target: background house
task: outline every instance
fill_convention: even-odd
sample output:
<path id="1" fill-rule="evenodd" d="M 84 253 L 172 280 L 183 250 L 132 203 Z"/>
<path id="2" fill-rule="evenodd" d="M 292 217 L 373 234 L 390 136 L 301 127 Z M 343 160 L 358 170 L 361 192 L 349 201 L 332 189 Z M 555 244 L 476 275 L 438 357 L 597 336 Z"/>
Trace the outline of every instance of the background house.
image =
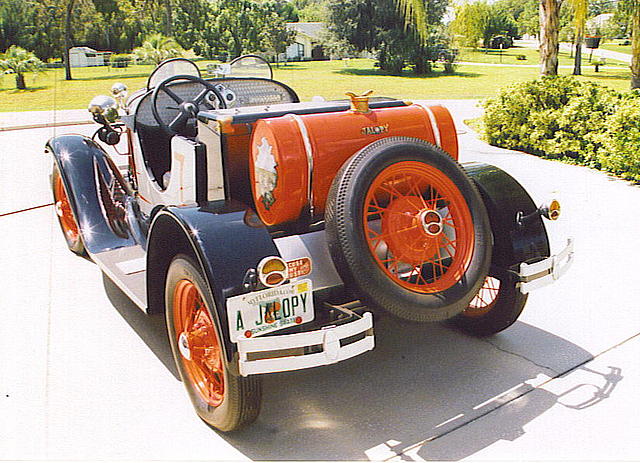
<path id="1" fill-rule="evenodd" d="M 108 51 L 100 52 L 88 47 L 73 47 L 69 49 L 69 54 L 71 67 L 77 67 L 100 66 L 107 65 L 109 62 L 109 58 L 112 52 Z"/>
<path id="2" fill-rule="evenodd" d="M 286 60 L 290 61 L 303 60 L 322 60 L 327 59 L 321 44 L 321 38 L 326 30 L 324 23 L 320 22 L 299 22 L 295 23 L 286 23 L 287 28 L 294 31 L 296 35 L 293 43 L 286 49 L 285 56 Z"/>

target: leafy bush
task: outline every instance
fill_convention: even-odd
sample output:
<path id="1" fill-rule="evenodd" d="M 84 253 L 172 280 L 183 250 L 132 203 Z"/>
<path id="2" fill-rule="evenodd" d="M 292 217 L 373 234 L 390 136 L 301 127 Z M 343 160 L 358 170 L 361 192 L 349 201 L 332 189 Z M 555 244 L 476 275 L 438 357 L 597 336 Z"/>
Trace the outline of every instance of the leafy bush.
<path id="1" fill-rule="evenodd" d="M 600 137 L 601 148 L 598 153 L 598 160 L 603 170 L 608 171 L 627 179 L 640 182 L 640 91 L 636 90 L 622 98 L 616 112 L 608 118 L 605 124 L 606 131 Z"/>
<path id="2" fill-rule="evenodd" d="M 571 77 L 545 77 L 539 80 L 517 84 L 507 88 L 496 98 L 488 100 L 484 105 L 486 110 L 484 115 L 485 133 L 489 143 L 507 148 L 516 149 L 544 157 L 560 159 L 609 171 L 628 179 L 640 181 L 640 92 L 623 94 L 591 82 L 580 82 Z"/>

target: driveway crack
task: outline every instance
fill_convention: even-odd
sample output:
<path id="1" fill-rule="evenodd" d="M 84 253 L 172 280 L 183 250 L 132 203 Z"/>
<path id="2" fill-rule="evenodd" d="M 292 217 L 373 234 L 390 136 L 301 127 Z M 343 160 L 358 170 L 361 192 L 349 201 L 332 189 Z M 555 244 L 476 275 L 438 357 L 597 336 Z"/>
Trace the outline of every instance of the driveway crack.
<path id="1" fill-rule="evenodd" d="M 488 338 L 481 338 L 480 340 L 491 345 L 491 346 L 500 351 L 514 356 L 518 358 L 522 359 L 548 371 L 553 372 L 553 375 L 549 375 L 555 377 L 556 377 L 562 374 L 562 373 L 546 365 L 541 364 L 521 354 L 511 351 L 500 346 L 493 342 Z"/>

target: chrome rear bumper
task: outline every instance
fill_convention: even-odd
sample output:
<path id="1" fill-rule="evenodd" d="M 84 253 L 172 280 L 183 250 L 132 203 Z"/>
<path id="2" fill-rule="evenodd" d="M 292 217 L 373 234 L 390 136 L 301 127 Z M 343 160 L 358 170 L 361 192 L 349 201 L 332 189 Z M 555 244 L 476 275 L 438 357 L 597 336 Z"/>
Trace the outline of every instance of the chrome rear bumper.
<path id="1" fill-rule="evenodd" d="M 527 294 L 531 291 L 552 283 L 560 278 L 568 269 L 572 263 L 574 254 L 573 245 L 573 240 L 569 239 L 565 248 L 558 254 L 532 264 L 521 263 L 519 269 L 519 280 L 518 287 L 523 294 Z"/>
<path id="2" fill-rule="evenodd" d="M 249 338 L 242 336 L 238 338 L 237 345 L 239 356 L 239 369 L 242 376 L 257 374 L 295 370 L 336 363 L 374 349 L 373 322 L 371 313 L 365 312 L 362 317 L 354 321 L 337 326 L 333 326 L 313 331 L 292 334 Z M 355 341 L 349 342 L 350 337 L 363 337 Z"/>

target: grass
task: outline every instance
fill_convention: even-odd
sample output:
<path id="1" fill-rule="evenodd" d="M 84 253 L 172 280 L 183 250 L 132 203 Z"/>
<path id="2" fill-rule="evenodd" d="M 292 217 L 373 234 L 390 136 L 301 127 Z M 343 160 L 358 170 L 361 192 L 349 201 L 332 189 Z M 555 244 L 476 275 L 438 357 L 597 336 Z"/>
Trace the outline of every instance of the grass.
<path id="1" fill-rule="evenodd" d="M 599 48 L 605 49 L 607 50 L 630 54 L 632 53 L 631 49 L 631 45 L 620 45 L 618 44 L 622 42 L 608 42 L 610 43 L 600 44 Z"/>
<path id="2" fill-rule="evenodd" d="M 461 48 L 459 55 L 458 60 L 464 62 L 518 65 L 539 65 L 539 51 L 536 49 L 516 46 L 502 51 L 496 50 L 479 48 L 475 50 L 471 48 Z M 569 52 L 559 51 L 559 66 L 574 65 L 574 59 Z M 629 65 L 615 60 L 607 59 L 608 65 L 617 66 L 627 66 Z M 588 60 L 588 54 L 583 54 L 582 61 L 583 67 L 589 65 Z M 524 56 L 526 60 L 517 60 L 518 55 Z"/>
<path id="3" fill-rule="evenodd" d="M 440 68 L 431 76 L 417 76 L 407 73 L 402 76 L 392 76 L 373 67 L 373 60 L 365 59 L 292 63 L 274 69 L 274 78 L 292 87 L 299 95 L 302 100 L 308 100 L 317 94 L 329 99 L 344 98 L 345 91 L 362 92 L 372 88 L 377 95 L 408 99 L 478 99 L 496 96 L 502 87 L 512 83 L 535 79 L 539 73 L 538 67 L 509 67 L 458 65 L 454 75 L 443 75 Z M 74 81 L 64 81 L 64 69 L 50 69 L 35 76 L 27 74 L 27 85 L 32 88 L 20 91 L 14 89 L 15 82 L 11 74 L 0 78 L 0 111 L 18 111 L 86 108 L 92 97 L 99 94 L 108 94 L 112 84 L 116 82 L 124 82 L 131 92 L 144 86 L 153 66 L 139 65 L 121 69 L 112 69 L 104 67 L 73 69 Z M 629 67 L 611 68 L 595 73 L 592 66 L 584 65 L 582 79 L 594 80 L 617 90 L 628 90 L 630 75 Z M 571 69 L 559 69 L 562 75 L 571 74 Z M 206 68 L 207 63 L 197 62 L 201 68 Z M 537 64 L 533 57 L 529 64 Z"/>

